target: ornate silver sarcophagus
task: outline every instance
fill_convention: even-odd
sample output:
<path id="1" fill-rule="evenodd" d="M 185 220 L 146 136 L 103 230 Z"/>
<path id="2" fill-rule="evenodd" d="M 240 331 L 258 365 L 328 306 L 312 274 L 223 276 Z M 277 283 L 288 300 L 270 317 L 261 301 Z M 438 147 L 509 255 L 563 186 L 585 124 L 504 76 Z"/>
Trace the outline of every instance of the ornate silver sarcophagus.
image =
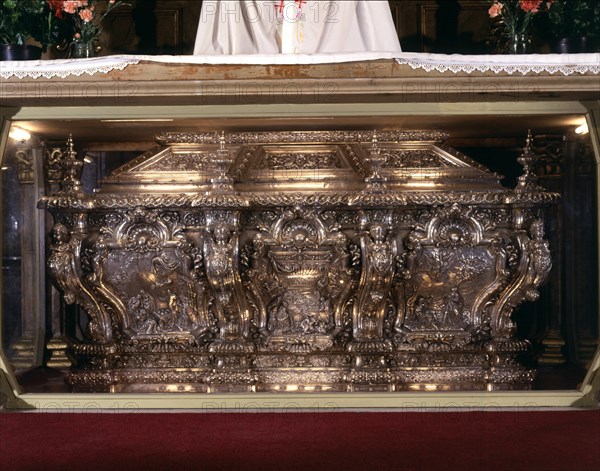
<path id="1" fill-rule="evenodd" d="M 534 375 L 516 359 L 528 347 L 527 339 L 517 339 L 511 315 L 520 302 L 535 300 L 552 264 L 543 229 L 543 207 L 557 198 L 537 186 L 530 167 L 533 156 L 528 145 L 520 159 L 525 171 L 515 191 L 503 188 L 495 174 L 460 153 L 443 146 L 444 134 L 436 132 L 373 131 L 297 132 L 164 134 L 157 136 L 158 147 L 114 171 L 94 194 L 83 194 L 79 179 L 82 164 L 71 146 L 54 162 L 63 176 L 62 190 L 39 202 L 54 215 L 53 241 L 48 262 L 50 275 L 69 303 L 79 303 L 87 314 L 87 340 L 71 345 L 77 362 L 68 379 L 77 391 L 375 391 L 528 388 Z"/>

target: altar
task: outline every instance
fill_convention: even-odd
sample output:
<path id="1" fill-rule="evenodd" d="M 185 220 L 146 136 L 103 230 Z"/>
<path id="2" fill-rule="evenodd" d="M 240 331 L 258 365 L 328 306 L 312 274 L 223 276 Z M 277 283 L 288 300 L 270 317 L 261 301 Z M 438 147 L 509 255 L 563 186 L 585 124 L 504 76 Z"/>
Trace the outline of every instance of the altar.
<path id="1" fill-rule="evenodd" d="M 287 57 L 293 63 L 241 64 L 239 58 L 226 58 L 214 65 L 202 58 L 126 56 L 0 70 L 5 77 L 0 86 L 6 132 L 12 123 L 40 129 L 55 141 L 72 131 L 74 147 L 83 139 L 90 149 L 145 149 L 95 185 L 97 192 L 83 192 L 73 181 L 44 195 L 41 205 L 54 215 L 54 237 L 45 248 L 56 287 L 89 311 L 95 305 L 99 317 L 90 316 L 89 342 L 70 343 L 68 349 L 80 359 L 69 380 L 78 391 L 149 392 L 177 392 L 223 394 L 328 391 L 343 403 L 343 394 L 387 394 L 384 404 L 407 400 L 410 391 L 497 390 L 530 387 L 532 372 L 515 359 L 527 346 L 515 336 L 510 314 L 515 306 L 533 295 L 550 270 L 541 209 L 556 199 L 525 177 L 520 189 L 502 188 L 493 173 L 443 143 L 484 116 L 506 126 L 546 121 L 553 115 L 587 115 L 593 132 L 598 112 L 598 54 L 579 58 L 539 57 L 505 61 L 500 58 L 408 54 L 311 63 L 311 58 Z M 479 260 L 473 279 L 454 267 L 433 277 L 426 264 L 454 254 Z M 130 283 L 121 277 L 122 256 L 134 263 L 127 271 L 141 275 Z M 581 399 L 590 391 L 556 395 L 550 401 L 565 403 Z M 71 257 L 80 257 L 83 276 L 69 274 Z M 150 354 L 148 340 L 160 340 L 160 354 Z M 527 126 L 521 127 L 521 147 L 525 146 Z M 413 155 L 416 165 L 401 164 Z M 166 163 L 181 165 L 169 173 Z"/>

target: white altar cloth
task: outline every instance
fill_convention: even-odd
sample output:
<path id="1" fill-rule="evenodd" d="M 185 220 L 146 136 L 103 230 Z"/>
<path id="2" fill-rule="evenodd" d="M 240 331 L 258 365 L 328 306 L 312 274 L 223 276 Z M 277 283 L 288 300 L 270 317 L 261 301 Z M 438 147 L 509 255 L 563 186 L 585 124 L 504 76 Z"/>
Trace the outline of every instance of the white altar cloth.
<path id="1" fill-rule="evenodd" d="M 386 52 L 361 52 L 363 53 L 325 54 L 263 54 L 229 55 L 177 56 L 119 55 L 86 59 L 72 59 L 68 60 L 0 62 L 0 77 L 6 79 L 11 77 L 26 78 L 46 78 L 91 75 L 124 69 L 130 65 L 142 62 L 157 63 L 199 65 L 205 64 L 216 65 L 224 64 L 235 65 L 305 65 L 380 60 L 382 59 L 393 60 L 412 68 L 438 72 L 465 73 L 487 72 L 529 75 L 543 73 L 568 75 L 589 73 L 600 74 L 600 54 L 543 54 L 521 55 L 457 55 Z"/>

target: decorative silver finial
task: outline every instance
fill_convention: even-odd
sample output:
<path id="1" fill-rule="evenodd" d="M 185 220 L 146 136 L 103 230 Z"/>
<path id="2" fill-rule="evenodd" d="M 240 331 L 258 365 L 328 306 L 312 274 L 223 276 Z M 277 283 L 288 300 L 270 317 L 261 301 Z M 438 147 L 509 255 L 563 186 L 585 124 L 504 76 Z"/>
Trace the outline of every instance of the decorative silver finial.
<path id="1" fill-rule="evenodd" d="M 83 170 L 84 162 L 77 157 L 77 153 L 74 148 L 74 143 L 72 134 L 70 134 L 66 143 L 66 151 L 61 160 L 61 164 L 63 168 L 63 173 L 65 177 L 61 184 L 63 192 L 70 193 L 82 193 L 81 175 Z"/>
<path id="2" fill-rule="evenodd" d="M 211 179 L 212 187 L 210 192 L 221 194 L 225 193 L 229 194 L 234 193 L 233 183 L 233 179 L 230 173 L 230 169 L 233 159 L 230 152 L 226 147 L 225 131 L 222 131 L 219 140 L 219 148 L 213 156 L 212 160 L 215 164 L 219 175 L 215 178 Z"/>
<path id="3" fill-rule="evenodd" d="M 380 175 L 381 168 L 382 168 L 386 161 L 386 155 L 381 153 L 381 149 L 378 144 L 378 138 L 377 131 L 374 131 L 371 142 L 371 150 L 369 154 L 368 160 L 370 167 L 370 174 L 365 180 L 367 184 L 365 191 L 369 193 L 378 193 L 386 191 L 385 184 L 386 178 Z"/>
<path id="4" fill-rule="evenodd" d="M 529 128 L 525 146 L 522 153 L 517 160 L 523 167 L 523 174 L 519 177 L 517 186 L 515 191 L 519 192 L 530 191 L 543 191 L 543 188 L 538 185 L 537 182 L 538 178 L 533 171 L 533 168 L 539 157 L 535 153 L 533 146 L 533 137 L 530 129 Z"/>
<path id="5" fill-rule="evenodd" d="M 379 151 L 378 146 L 378 138 L 377 131 L 375 131 L 373 132 L 372 141 L 372 152 L 377 152 Z"/>

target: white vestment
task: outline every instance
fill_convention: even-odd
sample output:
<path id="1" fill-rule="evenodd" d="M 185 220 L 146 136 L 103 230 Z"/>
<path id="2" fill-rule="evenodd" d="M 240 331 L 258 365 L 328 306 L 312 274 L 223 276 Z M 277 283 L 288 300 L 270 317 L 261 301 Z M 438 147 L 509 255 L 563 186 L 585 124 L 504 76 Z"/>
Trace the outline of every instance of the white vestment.
<path id="1" fill-rule="evenodd" d="M 194 55 L 227 54 L 261 54 L 294 53 L 299 54 L 365 52 L 401 52 L 397 33 L 393 23 L 388 1 L 372 0 L 340 0 L 336 1 L 310 0 L 300 2 L 296 0 L 274 0 L 224 1 L 204 0 L 194 50 Z"/>

